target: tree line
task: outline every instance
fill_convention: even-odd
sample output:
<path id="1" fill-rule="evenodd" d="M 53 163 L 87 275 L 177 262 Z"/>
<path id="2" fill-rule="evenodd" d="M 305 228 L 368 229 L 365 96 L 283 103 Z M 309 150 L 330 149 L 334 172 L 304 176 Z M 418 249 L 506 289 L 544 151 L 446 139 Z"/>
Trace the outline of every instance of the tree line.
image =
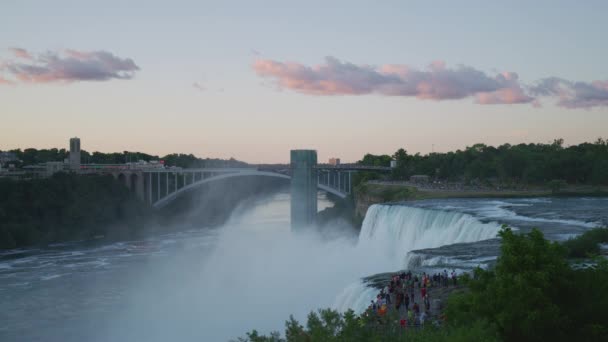
<path id="1" fill-rule="evenodd" d="M 243 167 L 248 164 L 234 159 L 203 158 L 197 157 L 192 154 L 181 154 L 175 153 L 162 156 L 152 155 L 140 152 L 132 152 L 128 151 L 108 153 L 96 152 L 89 152 L 81 149 L 81 162 L 85 164 L 122 164 L 142 160 L 147 162 L 155 160 L 163 160 L 165 165 L 186 168 L 225 167 Z M 28 148 L 23 150 L 19 149 L 8 150 L 19 160 L 16 164 L 17 167 L 57 161 L 63 161 L 68 158 L 70 150 L 53 148 L 49 149 L 42 149 Z"/>
<path id="2" fill-rule="evenodd" d="M 570 184 L 608 185 L 608 141 L 600 138 L 592 143 L 586 143 L 564 147 L 564 139 L 557 139 L 551 144 L 536 143 L 512 145 L 507 143 L 496 147 L 480 144 L 476 144 L 465 149 L 446 153 L 433 153 L 422 155 L 418 153 L 411 155 L 404 149 L 400 149 L 391 156 L 366 154 L 358 163 L 364 165 L 389 167 L 391 160 L 395 160 L 397 165 L 390 176 L 391 180 L 406 180 L 413 175 L 427 175 L 439 180 L 456 181 L 489 181 L 516 184 L 545 184 L 553 180 L 561 180 Z M 379 177 L 374 174 L 364 174 L 359 176 L 368 179 Z"/>
<path id="3" fill-rule="evenodd" d="M 110 175 L 100 176 L 71 174 L 60 172 L 47 179 L 15 180 L 0 177 L 0 248 L 14 248 L 35 245 L 41 245 L 54 242 L 87 239 L 101 236 L 112 239 L 130 238 L 142 230 L 152 210 L 141 202 L 123 185 L 113 179 Z"/>

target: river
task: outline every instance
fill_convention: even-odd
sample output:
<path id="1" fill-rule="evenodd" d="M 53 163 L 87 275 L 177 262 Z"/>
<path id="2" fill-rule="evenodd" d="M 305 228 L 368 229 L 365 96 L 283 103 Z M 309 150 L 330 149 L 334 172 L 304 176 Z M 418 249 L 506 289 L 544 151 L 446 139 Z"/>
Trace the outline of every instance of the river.
<path id="1" fill-rule="evenodd" d="M 45 249 L 13 250 L 0 253 L 0 341 L 224 341 L 237 337 L 254 328 L 262 332 L 281 330 L 290 313 L 303 322 L 308 311 L 324 307 L 362 311 L 376 291 L 365 286 L 362 277 L 405 268 L 430 271 L 448 268 L 463 272 L 477 266 L 486 267 L 497 258 L 499 242 L 495 237 L 502 223 L 522 232 L 538 226 L 550 240 L 564 240 L 594 226 L 608 225 L 608 198 L 431 200 L 392 205 L 376 205 L 369 208 L 359 238 L 347 229 L 332 229 L 330 233 L 309 232 L 294 234 L 289 229 L 289 195 L 283 193 L 249 202 L 236 209 L 229 221 L 221 227 L 199 229 L 152 237 L 144 241 L 131 241 L 108 244 L 76 243 L 55 245 Z M 319 209 L 329 206 L 329 201 L 320 196 Z"/>

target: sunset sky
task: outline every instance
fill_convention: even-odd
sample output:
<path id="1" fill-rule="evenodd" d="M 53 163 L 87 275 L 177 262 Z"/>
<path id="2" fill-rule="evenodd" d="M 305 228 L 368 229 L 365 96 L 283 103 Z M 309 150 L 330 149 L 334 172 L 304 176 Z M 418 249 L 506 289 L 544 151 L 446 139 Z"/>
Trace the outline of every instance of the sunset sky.
<path id="1" fill-rule="evenodd" d="M 478 142 L 493 144 L 549 141 L 562 137 L 568 145 L 608 137 L 608 26 L 606 1 L 259 1 L 51 1 L 3 0 L 0 5 L 0 149 L 67 147 L 70 136 L 81 137 L 83 150 L 108 152 L 129 150 L 161 155 L 172 152 L 191 153 L 203 157 L 232 157 L 249 162 L 287 162 L 290 148 L 317 148 L 320 161 L 334 156 L 354 162 L 367 153 L 392 153 L 402 146 L 410 153 L 461 149 Z"/>

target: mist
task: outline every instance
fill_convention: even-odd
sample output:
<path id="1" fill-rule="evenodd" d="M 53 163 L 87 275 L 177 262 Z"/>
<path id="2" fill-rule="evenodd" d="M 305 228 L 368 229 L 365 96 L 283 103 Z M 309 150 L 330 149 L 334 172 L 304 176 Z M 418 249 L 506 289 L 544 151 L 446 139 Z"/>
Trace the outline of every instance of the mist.
<path id="1" fill-rule="evenodd" d="M 282 329 L 286 319 L 292 314 L 302 321 L 310 311 L 332 306 L 337 295 L 369 270 L 356 248 L 357 237 L 348 228 L 329 239 L 317 229 L 297 234 L 291 231 L 289 223 L 289 195 L 279 194 L 270 198 L 242 203 L 232 214 L 227 223 L 199 237 L 192 239 L 175 255 L 151 261 L 134 276 L 124 307 L 103 329 L 100 340 L 124 341 L 142 340 L 153 341 L 179 340 L 186 341 L 224 341 L 238 337 L 253 329 L 265 332 Z M 330 203 L 320 200 L 320 210 Z"/>

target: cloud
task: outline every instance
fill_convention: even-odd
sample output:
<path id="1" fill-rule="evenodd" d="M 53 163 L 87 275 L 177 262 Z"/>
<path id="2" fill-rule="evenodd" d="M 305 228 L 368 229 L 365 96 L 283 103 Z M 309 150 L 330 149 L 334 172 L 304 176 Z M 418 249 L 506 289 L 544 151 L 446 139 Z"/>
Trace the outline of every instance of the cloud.
<path id="1" fill-rule="evenodd" d="M 194 88 L 200 91 L 205 91 L 206 89 L 206 87 L 197 82 L 194 82 L 192 85 Z"/>
<path id="2" fill-rule="evenodd" d="M 7 84 L 9 85 L 15 83 L 11 81 L 2 77 L 1 75 L 0 78 L 0 84 Z"/>
<path id="3" fill-rule="evenodd" d="M 492 76 L 468 66 L 460 66 L 451 69 L 446 67 L 444 61 L 436 61 L 430 64 L 426 70 L 420 70 L 404 65 L 386 65 L 379 67 L 367 65 L 357 65 L 339 60 L 333 57 L 327 57 L 324 64 L 310 67 L 297 63 L 289 62 L 285 63 L 266 59 L 258 59 L 252 67 L 259 76 L 275 79 L 278 86 L 306 94 L 321 95 L 360 95 L 376 93 L 387 96 L 402 96 L 433 100 L 463 99 L 469 97 L 476 97 L 479 104 L 511 103 L 527 103 L 533 101 L 531 97 L 525 95 L 515 73 L 506 73 Z"/>
<path id="4" fill-rule="evenodd" d="M 13 53 L 15 57 L 27 59 L 32 59 L 32 57 L 25 49 L 21 48 L 9 48 L 9 50 Z"/>
<path id="5" fill-rule="evenodd" d="M 37 54 L 33 54 L 24 49 L 18 48 L 11 48 L 12 53 L 20 59 L 25 59 L 29 61 L 3 61 L 0 71 L 15 81 L 26 83 L 75 82 L 80 81 L 105 81 L 113 79 L 132 79 L 136 71 L 140 70 L 133 60 L 129 58 L 121 58 L 105 51 L 87 51 L 67 50 L 60 52 L 49 52 Z"/>
<path id="6" fill-rule="evenodd" d="M 555 77 L 542 79 L 530 88 L 531 93 L 540 96 L 554 96 L 558 98 L 557 104 L 563 107 L 572 109 L 583 108 L 589 109 L 595 107 L 608 106 L 608 81 L 579 82 L 575 82 Z"/>
<path id="7" fill-rule="evenodd" d="M 533 102 L 534 107 L 538 105 L 535 98 L 526 94 L 518 80 L 518 74 L 513 72 L 505 72 L 496 76 L 496 77 L 504 86 L 497 90 L 490 92 L 481 92 L 476 94 L 476 102 L 480 104 L 507 104 L 528 103 Z"/>
<path id="8" fill-rule="evenodd" d="M 435 61 L 423 70 L 400 64 L 391 64 L 379 66 L 359 65 L 341 61 L 333 57 L 326 57 L 325 62 L 319 65 L 309 66 L 294 62 L 283 62 L 267 59 L 259 59 L 254 62 L 253 69 L 259 76 L 274 80 L 280 89 L 288 89 L 304 94 L 329 96 L 336 95 L 354 95 L 377 94 L 387 96 L 400 96 L 439 101 L 472 98 L 479 104 L 530 104 L 535 107 L 541 107 L 540 98 L 546 97 L 557 98 L 557 105 L 569 109 L 608 106 L 608 81 L 575 82 L 555 77 L 542 79 L 532 86 L 521 83 L 516 72 L 508 72 L 489 74 L 469 66 L 462 65 L 449 69 L 443 61 Z"/>

